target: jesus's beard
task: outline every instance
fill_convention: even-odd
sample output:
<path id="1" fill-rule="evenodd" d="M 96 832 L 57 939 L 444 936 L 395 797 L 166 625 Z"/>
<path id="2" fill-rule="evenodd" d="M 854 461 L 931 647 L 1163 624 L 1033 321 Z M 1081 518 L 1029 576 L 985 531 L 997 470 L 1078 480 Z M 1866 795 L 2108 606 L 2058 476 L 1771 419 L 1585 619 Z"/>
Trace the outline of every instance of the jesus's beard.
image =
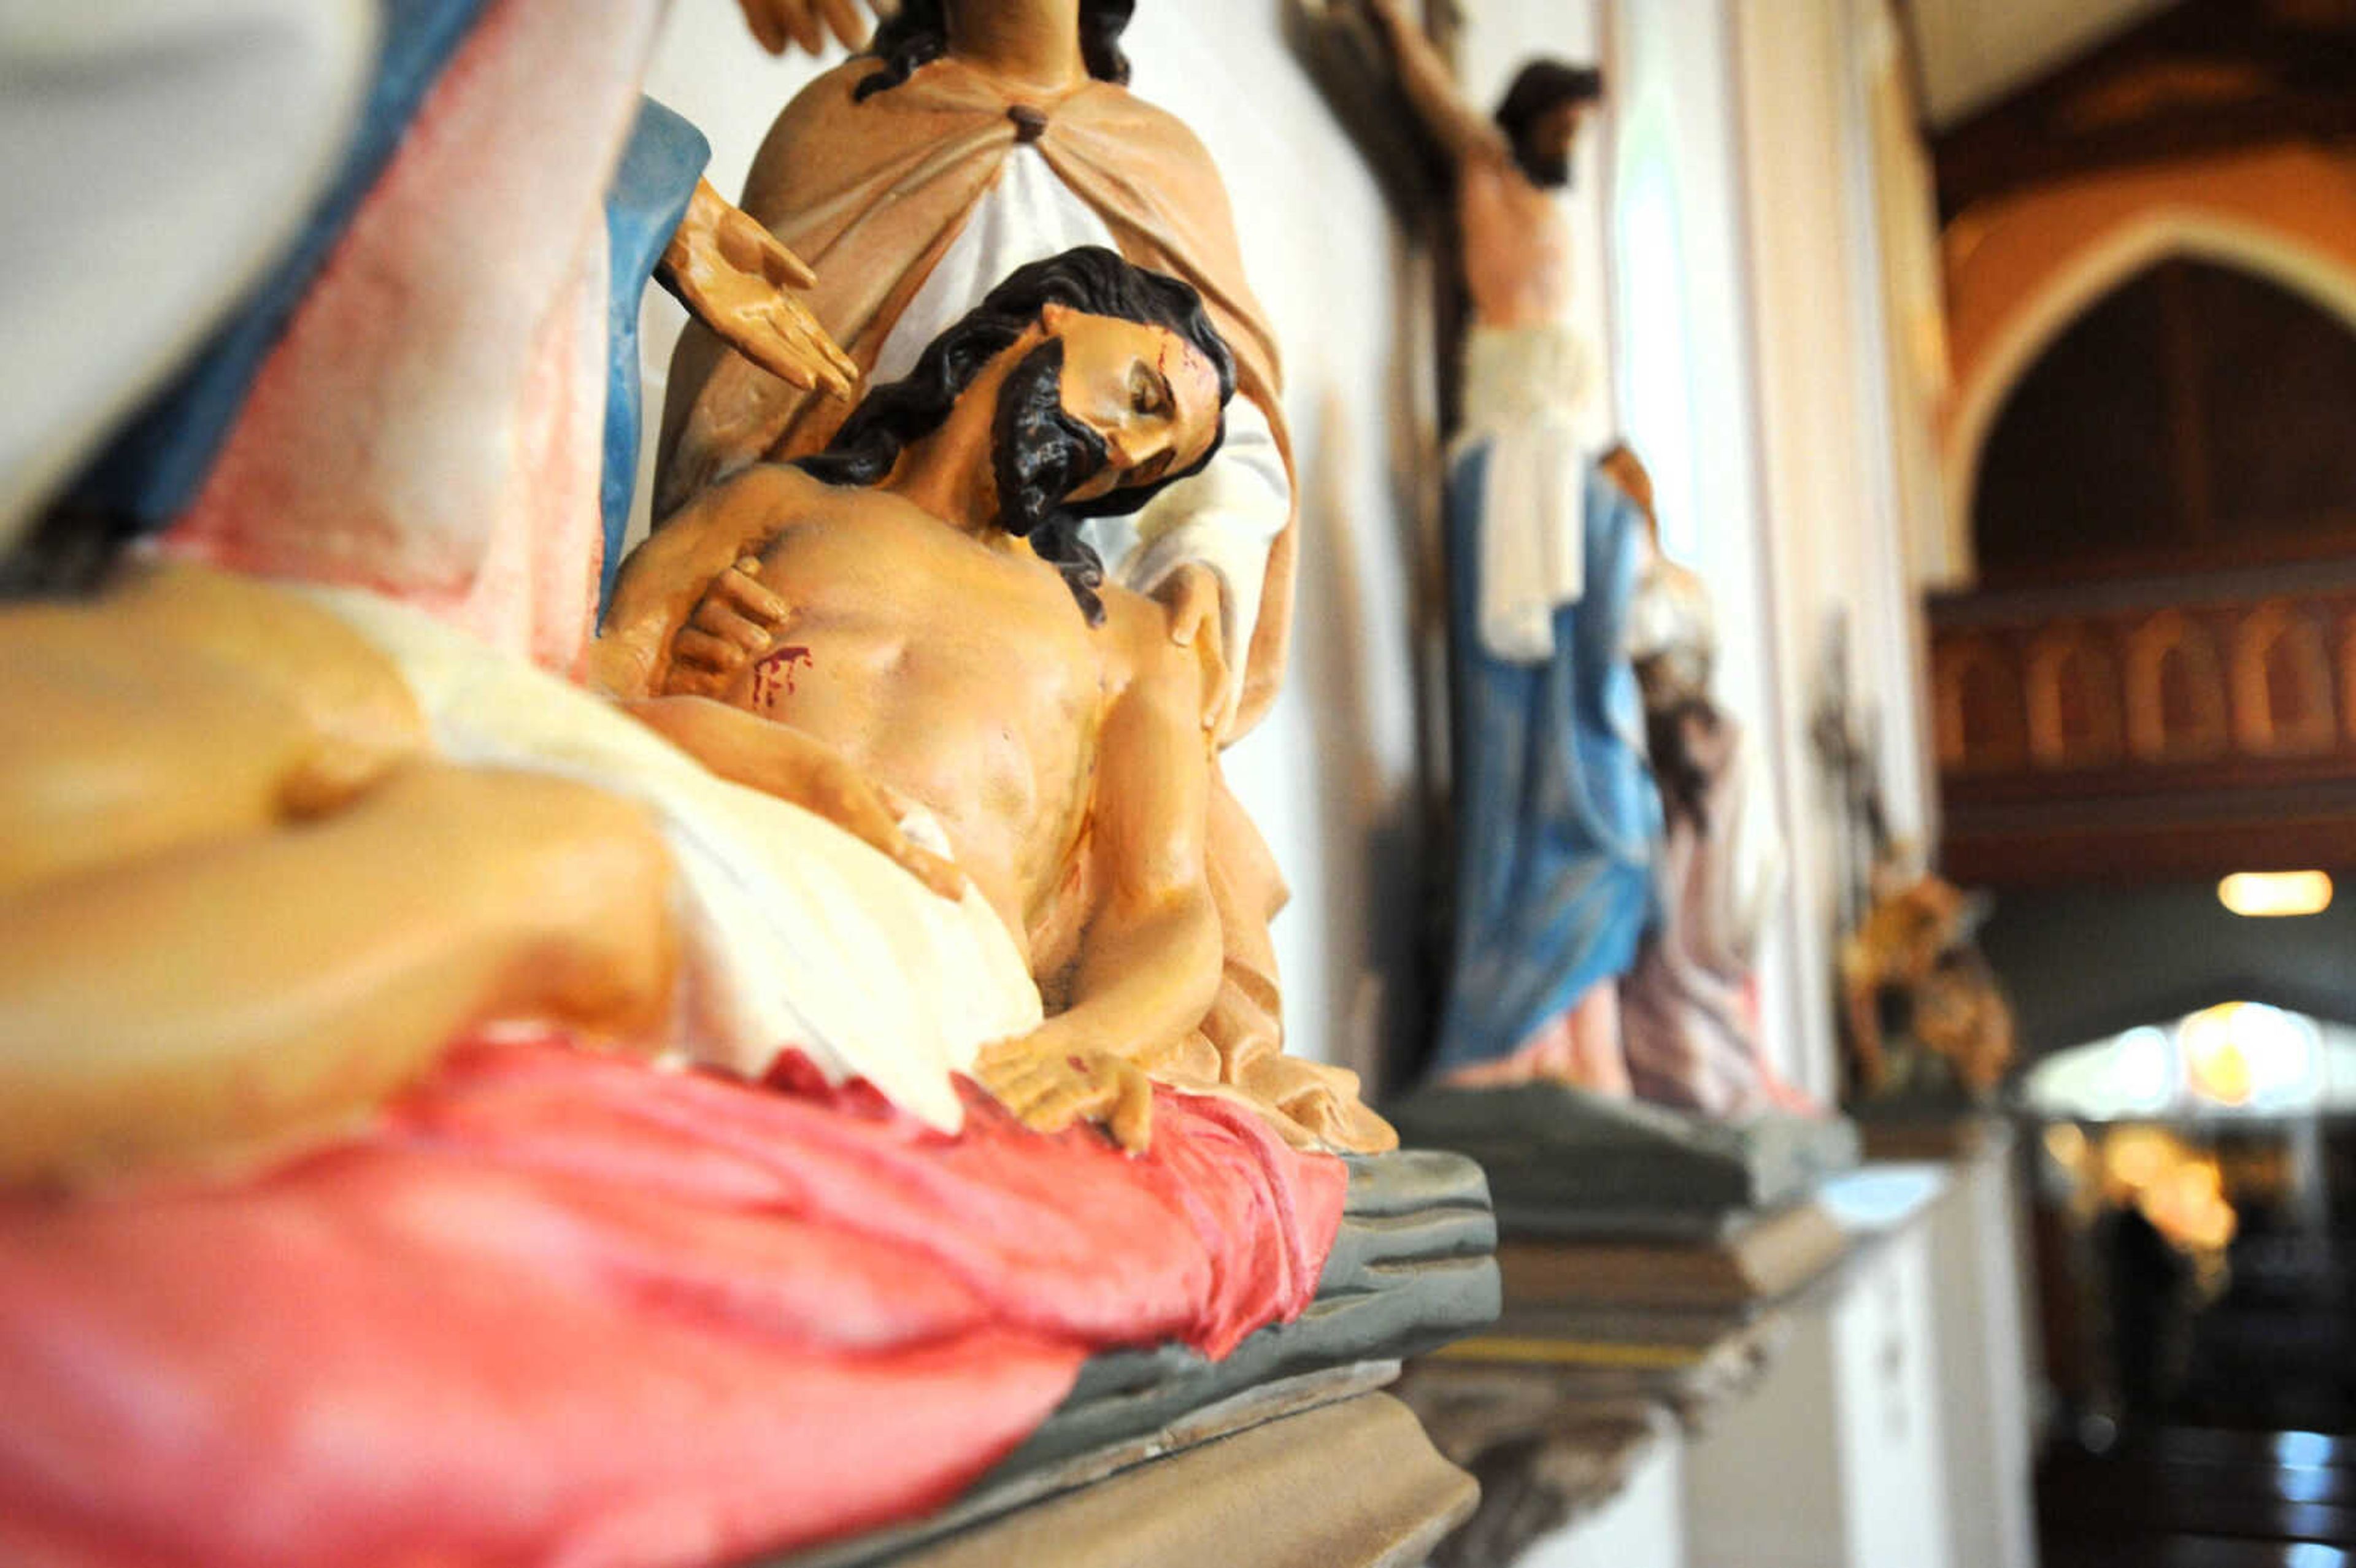
<path id="1" fill-rule="evenodd" d="M 1029 539 L 1035 554 L 1059 570 L 1091 625 L 1101 624 L 1104 613 L 1098 592 L 1104 575 L 1101 559 L 1077 534 L 1082 519 L 1066 508 L 1066 499 L 1105 468 L 1109 460 L 1108 447 L 1097 432 L 1070 415 L 1062 406 L 1063 343 L 1051 337 L 1032 350 L 1007 375 L 1000 391 L 993 426 L 993 470 L 999 499 L 999 525 L 1005 532 Z"/>
<path id="2" fill-rule="evenodd" d="M 1568 152 L 1547 155 L 1525 147 L 1515 147 L 1515 157 L 1525 176 L 1540 189 L 1557 192 L 1569 190 L 1572 179 L 1572 165 Z"/>

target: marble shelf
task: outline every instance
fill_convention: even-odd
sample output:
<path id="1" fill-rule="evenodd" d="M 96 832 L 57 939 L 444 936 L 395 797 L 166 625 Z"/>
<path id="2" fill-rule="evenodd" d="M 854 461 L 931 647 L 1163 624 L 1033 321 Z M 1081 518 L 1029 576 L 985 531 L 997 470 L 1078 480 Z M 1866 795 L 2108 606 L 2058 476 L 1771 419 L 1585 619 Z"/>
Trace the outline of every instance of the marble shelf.
<path id="1" fill-rule="evenodd" d="M 1622 1490 L 1647 1455 L 1673 1431 L 1696 1435 L 1766 1377 L 1799 1314 L 1827 1302 L 1865 1258 L 1921 1217 L 1951 1184 L 1947 1166 L 1911 1162 L 1868 1165 L 1818 1182 L 1807 1200 L 1828 1223 L 1834 1241 L 1798 1279 L 1772 1295 L 1702 1309 L 1665 1288 L 1648 1304 L 1641 1279 L 1613 1284 L 1609 1299 L 1581 1301 L 1517 1281 L 1516 1268 L 1546 1264 L 1541 1250 L 1558 1251 L 1575 1264 L 1582 1253 L 1625 1252 L 1625 1243 L 1568 1238 L 1515 1243 L 1503 1253 L 1505 1309 L 1496 1328 L 1456 1341 L 1409 1363 L 1397 1392 L 1423 1421 L 1440 1452 L 1477 1477 L 1483 1492 L 1477 1512 L 1432 1556 L 1433 1568 L 1510 1563 L 1535 1541 L 1600 1509 Z M 1717 1247 L 1718 1238 L 1655 1242 L 1661 1252 Z"/>

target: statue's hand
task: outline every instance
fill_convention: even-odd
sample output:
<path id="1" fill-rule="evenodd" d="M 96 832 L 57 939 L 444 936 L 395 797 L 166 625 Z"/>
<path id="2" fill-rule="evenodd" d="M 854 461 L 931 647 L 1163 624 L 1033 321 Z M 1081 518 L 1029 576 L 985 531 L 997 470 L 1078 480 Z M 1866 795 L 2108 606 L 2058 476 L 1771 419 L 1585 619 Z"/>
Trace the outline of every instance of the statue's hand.
<path id="1" fill-rule="evenodd" d="M 1241 684 L 1233 680 L 1225 654 L 1225 611 L 1221 581 L 1216 571 L 1202 562 L 1189 560 L 1175 567 L 1153 588 L 1151 596 L 1168 612 L 1170 638 L 1176 646 L 1194 648 L 1203 666 L 1205 681 L 1204 728 L 1223 735 L 1233 717 Z"/>
<path id="2" fill-rule="evenodd" d="M 1029 1036 L 999 1041 L 982 1050 L 975 1063 L 972 1075 L 1028 1127 L 1043 1133 L 1058 1132 L 1078 1118 L 1102 1122 L 1119 1147 L 1132 1153 L 1143 1150 L 1151 1140 L 1151 1085 L 1144 1072 L 1134 1063 L 1113 1052 L 1078 1050 L 1060 1041 L 1052 1021 Z"/>
<path id="3" fill-rule="evenodd" d="M 623 700 L 625 709 L 722 778 L 782 799 L 823 817 L 877 850 L 944 899 L 961 901 L 969 883 L 952 861 L 918 843 L 900 824 L 913 808 L 904 797 L 869 777 L 834 748 L 794 728 L 721 702 L 689 695 Z"/>
<path id="4" fill-rule="evenodd" d="M 1357 0 L 1358 8 L 1375 23 L 1387 40 L 1396 48 L 1410 32 L 1420 41 L 1420 26 L 1408 16 L 1398 0 Z"/>
<path id="5" fill-rule="evenodd" d="M 757 221 L 721 198 L 707 181 L 701 181 L 662 258 L 661 275 L 688 308 L 733 347 L 758 366 L 801 389 L 823 385 L 835 397 L 849 398 L 860 379 L 857 368 L 793 292 L 813 286 L 817 274 Z"/>
<path id="6" fill-rule="evenodd" d="M 825 47 L 827 28 L 845 48 L 856 50 L 865 44 L 870 34 L 858 0 L 738 0 L 746 21 L 756 40 L 772 55 L 785 54 L 789 41 L 814 56 Z"/>
<path id="7" fill-rule="evenodd" d="M 962 899 L 969 881 L 956 864 L 917 843 L 901 825 L 908 803 L 836 756 L 832 764 L 815 767 L 806 775 L 802 788 L 792 796 L 796 803 L 834 823 L 890 859 L 937 895 L 953 901 Z"/>
<path id="8" fill-rule="evenodd" d="M 669 662 L 664 675 L 663 695 L 724 698 L 751 660 L 766 652 L 791 616 L 790 606 L 758 580 L 759 560 L 743 558 L 713 579 L 673 640 Z"/>

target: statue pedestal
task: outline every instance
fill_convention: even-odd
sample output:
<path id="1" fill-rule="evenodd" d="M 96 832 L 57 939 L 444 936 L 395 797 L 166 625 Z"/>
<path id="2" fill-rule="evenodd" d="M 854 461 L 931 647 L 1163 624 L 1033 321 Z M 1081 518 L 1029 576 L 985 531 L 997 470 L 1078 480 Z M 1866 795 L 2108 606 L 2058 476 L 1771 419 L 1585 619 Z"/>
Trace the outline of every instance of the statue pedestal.
<path id="1" fill-rule="evenodd" d="M 1045 1568 L 1180 1568 L 1216 1563 L 1242 1567 L 1312 1563 L 1340 1568 L 1419 1568 L 1443 1536 L 1471 1514 L 1479 1493 L 1473 1479 L 1440 1456 L 1408 1407 L 1383 1393 L 1364 1394 L 1284 1417 L 1152 1462 L 894 1559 L 897 1568 L 994 1568 L 1011 1563 Z"/>
<path id="2" fill-rule="evenodd" d="M 958 1568 L 969 1563 L 1098 1564 L 1297 1562 L 1411 1568 L 1473 1507 L 1472 1481 L 1437 1454 L 1403 1405 L 1375 1392 L 1398 1377 L 1402 1360 L 1495 1321 L 1501 1304 L 1495 1228 L 1481 1168 L 1462 1156 L 1425 1149 L 1347 1158 L 1351 1177 L 1341 1227 L 1311 1307 L 1294 1322 L 1264 1327 L 1215 1363 L 1175 1345 L 1099 1355 L 1087 1365 L 1057 1413 L 959 1499 L 924 1518 L 777 1559 L 770 1568 L 859 1568 L 884 1563 Z"/>
<path id="3" fill-rule="evenodd" d="M 1632 1101 L 1600 1097 L 1555 1083 L 1536 1083 L 1504 1088 L 1421 1090 L 1385 1108 L 1407 1142 L 1468 1154 L 1485 1168 L 1500 1232 L 1509 1237 L 1555 1238 L 1622 1236 L 1700 1240 L 1721 1236 L 1764 1211 L 1783 1208 L 1804 1198 L 1826 1178 L 1854 1168 L 1859 1155 L 1857 1130 L 1841 1119 L 1766 1115 L 1743 1124 L 1716 1123 Z"/>
<path id="4" fill-rule="evenodd" d="M 1868 1158 L 1878 1160 L 1970 1160 L 2010 1136 L 2003 1118 L 1983 1106 L 1958 1099 L 1933 1101 L 1869 1102 L 1847 1108 L 1857 1126 Z"/>
<path id="5" fill-rule="evenodd" d="M 1747 1402 L 1793 1345 L 1792 1371 L 1826 1377 L 1835 1363 L 1819 1352 L 1826 1319 L 1856 1311 L 1855 1282 L 1922 1252 L 1921 1221 L 1948 1185 L 1944 1170 L 1916 1166 L 1869 1167 L 1818 1185 L 1814 1197 L 1726 1238 L 1690 1241 L 1566 1238 L 1510 1240 L 1500 1248 L 1505 1307 L 1497 1327 L 1411 1363 L 1398 1393 L 1419 1414 L 1441 1452 L 1474 1475 L 1483 1488 L 1476 1513 L 1433 1554 L 1433 1568 L 1505 1568 L 1537 1541 L 1602 1509 L 1665 1442 L 1687 1451 L 1719 1425 L 1751 1423 Z"/>

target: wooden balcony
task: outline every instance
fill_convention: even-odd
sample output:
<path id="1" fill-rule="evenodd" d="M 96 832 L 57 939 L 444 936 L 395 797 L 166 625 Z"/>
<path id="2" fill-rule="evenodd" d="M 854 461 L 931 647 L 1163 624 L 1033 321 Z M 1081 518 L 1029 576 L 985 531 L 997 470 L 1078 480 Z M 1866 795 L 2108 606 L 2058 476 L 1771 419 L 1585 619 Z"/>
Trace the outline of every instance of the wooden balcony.
<path id="1" fill-rule="evenodd" d="M 2242 571 L 1933 596 L 1930 602 L 1932 703 L 1946 822 L 1942 865 L 1951 877 L 2000 885 L 2191 879 L 2242 869 L 2356 867 L 2356 559 Z"/>

